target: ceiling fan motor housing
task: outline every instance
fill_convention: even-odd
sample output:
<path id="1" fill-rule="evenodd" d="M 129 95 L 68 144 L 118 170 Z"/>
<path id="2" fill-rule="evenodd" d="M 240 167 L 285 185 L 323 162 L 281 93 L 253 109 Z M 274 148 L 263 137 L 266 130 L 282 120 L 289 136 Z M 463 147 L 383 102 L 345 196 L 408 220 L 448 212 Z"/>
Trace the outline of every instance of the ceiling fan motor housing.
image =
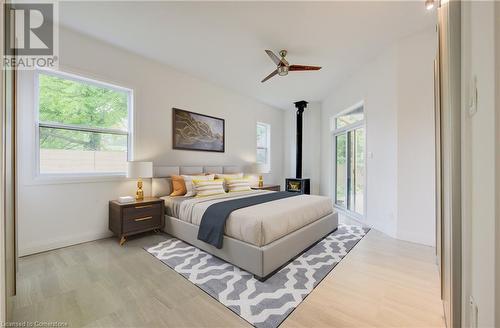
<path id="1" fill-rule="evenodd" d="M 283 65 L 278 65 L 277 69 L 279 77 L 280 76 L 285 76 L 287 75 L 289 70 L 288 67 L 289 66 Z"/>

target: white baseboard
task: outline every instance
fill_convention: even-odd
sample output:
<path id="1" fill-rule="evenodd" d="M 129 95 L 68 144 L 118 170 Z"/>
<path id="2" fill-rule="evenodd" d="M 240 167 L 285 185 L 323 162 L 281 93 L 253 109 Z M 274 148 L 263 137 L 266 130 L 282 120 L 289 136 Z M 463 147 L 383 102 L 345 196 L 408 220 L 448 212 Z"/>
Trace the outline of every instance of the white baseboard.
<path id="1" fill-rule="evenodd" d="M 18 254 L 19 257 L 25 256 L 56 249 L 71 246 L 78 244 L 97 240 L 113 236 L 111 232 L 107 231 L 108 232 L 94 233 L 76 236 L 71 236 L 66 238 L 62 238 L 48 243 L 35 244 L 31 244 L 23 246 L 19 245 Z"/>

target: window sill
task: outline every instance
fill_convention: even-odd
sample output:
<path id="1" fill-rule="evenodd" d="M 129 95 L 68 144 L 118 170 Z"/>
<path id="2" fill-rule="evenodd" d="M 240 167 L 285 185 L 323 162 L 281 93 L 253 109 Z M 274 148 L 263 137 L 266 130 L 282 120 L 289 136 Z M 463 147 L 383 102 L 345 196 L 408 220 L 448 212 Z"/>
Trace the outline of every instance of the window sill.
<path id="1" fill-rule="evenodd" d="M 120 174 L 93 174 L 83 175 L 85 174 L 75 175 L 41 174 L 36 176 L 30 181 L 29 185 L 46 185 L 67 184 L 90 183 L 112 182 L 133 180 L 126 177 L 125 172 Z"/>

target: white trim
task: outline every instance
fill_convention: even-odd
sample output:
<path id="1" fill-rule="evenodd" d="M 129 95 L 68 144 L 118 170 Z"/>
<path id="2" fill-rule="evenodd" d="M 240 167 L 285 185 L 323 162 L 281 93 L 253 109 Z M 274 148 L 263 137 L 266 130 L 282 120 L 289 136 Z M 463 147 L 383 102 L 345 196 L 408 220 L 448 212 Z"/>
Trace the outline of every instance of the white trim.
<path id="1" fill-rule="evenodd" d="M 6 98 L 5 81 L 5 71 L 2 71 L 0 75 L 0 145 L 0 207 L 2 210 L 0 213 L 0 287 L 0 322 L 3 323 L 7 321 L 7 309 L 8 295 L 7 297 L 6 266 L 6 259 L 5 238 L 6 234 L 5 219 L 5 213 L 3 209 L 5 208 L 5 196 L 4 190 L 5 186 L 4 173 L 4 158 L 5 140 L 4 136 L 5 132 L 4 125 L 4 117 L 5 109 L 4 107 Z M 4 7 L 5 1 L 1 0 L 0 3 L 0 13 L 1 17 L 4 17 Z M 4 24 L 0 24 L 0 34 L 4 36 Z M 4 52 L 4 42 L 0 42 L 0 50 L 3 55 Z"/>
<path id="2" fill-rule="evenodd" d="M 365 125 L 365 121 L 364 119 L 360 121 L 359 121 L 335 130 L 331 131 L 333 134 L 338 135 L 346 132 L 357 128 L 364 127 Z"/>
<path id="3" fill-rule="evenodd" d="M 367 227 L 373 228 L 373 225 L 368 222 L 367 223 L 365 219 L 358 214 L 354 212 L 346 210 L 343 208 L 334 205 L 334 207 L 338 213 L 343 215 Z M 358 215 L 353 215 L 353 214 L 357 214 Z"/>
<path id="4" fill-rule="evenodd" d="M 336 114 L 330 118 L 330 130 L 333 132 L 339 132 L 350 130 L 354 127 L 358 125 L 363 125 L 365 121 L 366 118 L 364 101 L 361 101 Z M 363 108 L 363 119 L 359 121 L 357 121 L 353 123 L 340 128 L 336 128 L 336 119 L 341 116 L 343 116 L 359 108 Z"/>
<path id="5" fill-rule="evenodd" d="M 46 128 L 59 129 L 66 130 L 95 133 L 107 134 L 120 135 L 125 136 L 123 135 L 128 135 L 128 131 L 120 130 L 116 129 L 98 128 L 88 127 L 69 124 L 53 123 L 39 122 L 37 127 Z"/>
<path id="6" fill-rule="evenodd" d="M 33 77 L 34 80 L 33 85 L 34 86 L 33 101 L 34 109 L 33 107 L 34 114 L 33 118 L 34 118 L 33 122 L 34 124 L 33 128 L 35 132 L 34 135 L 35 138 L 34 143 L 35 164 L 34 169 L 35 169 L 33 177 L 37 178 L 40 174 L 40 146 L 39 148 L 40 143 L 38 123 L 39 121 L 39 71 L 35 70 Z"/>
<path id="7" fill-rule="evenodd" d="M 39 120 L 39 78 L 40 74 L 44 74 L 77 82 L 89 84 L 97 87 L 104 88 L 120 92 L 125 92 L 127 96 L 128 128 L 126 132 L 127 138 L 127 160 L 132 161 L 134 157 L 133 155 L 134 137 L 134 108 L 133 103 L 134 99 L 133 94 L 133 89 L 119 86 L 110 83 L 98 81 L 98 80 L 85 77 L 79 74 L 43 69 L 36 69 L 33 75 L 34 81 L 34 120 L 35 138 L 34 142 L 35 152 L 35 161 L 33 179 L 34 184 L 71 183 L 86 182 L 108 181 L 123 178 L 127 172 L 106 172 L 84 173 L 73 173 L 45 174 L 40 172 L 40 148 L 39 144 L 40 140 L 39 131 L 40 126 L 45 124 Z M 81 131 L 85 131 L 91 129 L 100 131 L 104 133 L 116 134 L 116 129 L 92 128 L 82 127 Z M 66 124 L 60 124 L 62 127 Z"/>
<path id="8" fill-rule="evenodd" d="M 342 116 L 361 107 L 363 107 L 363 114 L 365 111 L 364 112 L 365 107 L 365 103 L 364 100 L 362 100 L 352 105 L 345 109 L 335 115 L 335 117 Z"/>
<path id="9" fill-rule="evenodd" d="M 97 183 L 101 182 L 124 181 L 133 180 L 126 177 L 126 173 L 80 173 L 79 175 L 71 174 L 41 174 L 33 178 L 27 185 L 45 185 L 60 184 L 83 183 Z"/>
<path id="10" fill-rule="evenodd" d="M 100 81 L 92 78 L 88 78 L 76 73 L 69 73 L 64 71 L 58 70 L 59 71 L 37 68 L 35 72 L 37 79 L 39 74 L 41 73 L 46 75 L 50 75 L 55 77 L 62 78 L 76 82 L 89 84 L 97 87 L 109 89 L 119 92 L 124 92 L 126 93 L 134 91 L 132 89 L 105 82 Z"/>
<path id="11" fill-rule="evenodd" d="M 19 256 L 21 257 L 43 252 L 65 247 L 71 246 L 83 243 L 97 240 L 111 237 L 113 234 L 108 231 L 97 233 L 89 233 L 77 236 L 73 235 L 71 236 L 65 236 L 56 240 L 53 240 L 48 243 L 42 244 L 32 244 L 25 247 L 19 250 Z"/>
<path id="12" fill-rule="evenodd" d="M 128 89 L 131 91 L 127 93 L 128 97 L 127 102 L 128 118 L 128 122 L 127 151 L 127 161 L 134 161 L 134 146 L 135 142 L 134 141 L 135 135 L 134 131 L 135 115 L 134 92 L 132 89 Z"/>

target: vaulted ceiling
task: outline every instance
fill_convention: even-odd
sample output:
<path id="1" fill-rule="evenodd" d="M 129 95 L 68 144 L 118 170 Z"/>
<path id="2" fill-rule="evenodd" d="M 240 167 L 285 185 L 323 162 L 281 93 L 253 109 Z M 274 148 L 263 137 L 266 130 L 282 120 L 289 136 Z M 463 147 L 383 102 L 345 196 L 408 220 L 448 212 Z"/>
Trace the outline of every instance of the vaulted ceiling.
<path id="1" fill-rule="evenodd" d="M 361 65 L 368 61 L 385 48 L 399 39 L 436 24 L 436 13 L 426 11 L 422 1 L 338 1 L 334 2 L 61 2 L 59 9 L 60 23 L 70 28 L 141 55 L 161 62 L 180 70 L 280 108 L 287 108 L 296 100 L 320 101 L 338 84 Z M 265 48 L 277 52 L 281 49 L 288 49 L 287 59 L 291 63 L 323 66 L 322 70 L 315 72 L 294 72 L 285 77 L 276 77 L 265 83 L 259 82 L 276 67 L 265 53 Z"/>

